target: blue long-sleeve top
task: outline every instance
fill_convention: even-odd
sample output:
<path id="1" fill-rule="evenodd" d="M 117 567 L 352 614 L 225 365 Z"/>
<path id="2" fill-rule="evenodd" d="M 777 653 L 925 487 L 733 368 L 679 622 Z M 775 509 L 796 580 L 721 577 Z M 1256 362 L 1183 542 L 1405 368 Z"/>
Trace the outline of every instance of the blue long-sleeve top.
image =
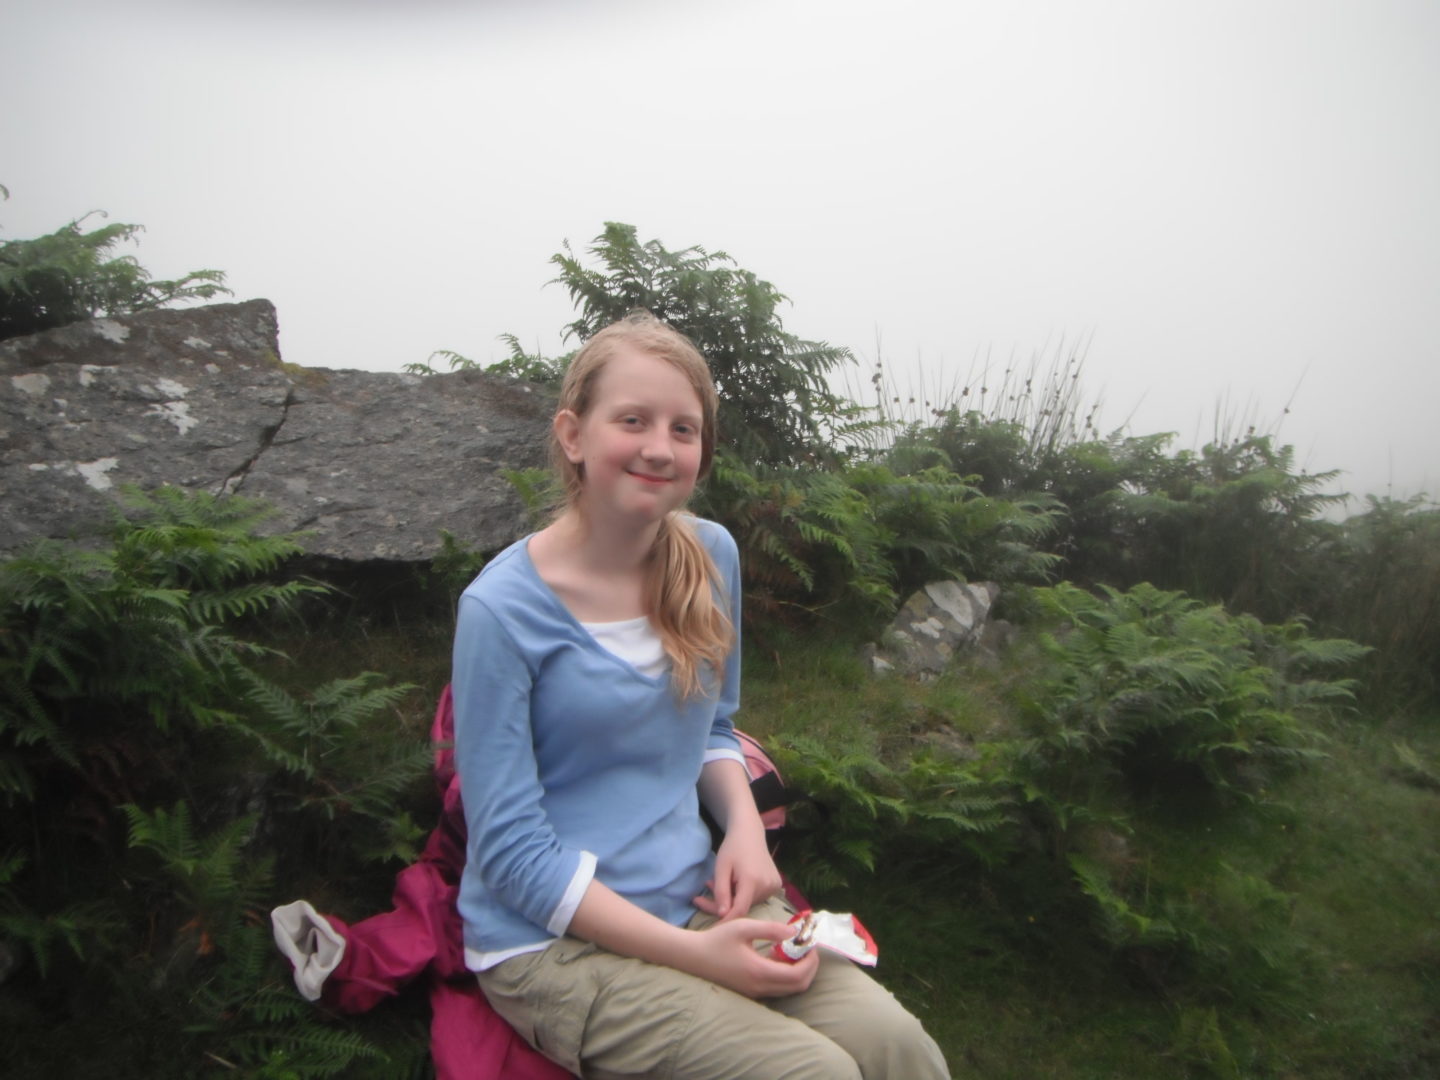
<path id="1" fill-rule="evenodd" d="M 695 914 L 692 903 L 714 871 L 709 833 L 699 814 L 697 784 L 703 764 L 718 757 L 741 758 L 732 723 L 739 692 L 739 564 L 734 538 L 715 522 L 689 519 L 722 577 L 721 601 L 735 626 L 737 641 L 706 695 L 679 701 L 667 671 L 649 677 L 598 643 L 539 576 L 528 554 L 526 537 L 490 561 L 460 599 L 453 657 L 455 752 L 469 838 L 459 898 L 468 966 L 479 968 L 562 935 L 590 881 L 595 878 L 642 908 L 677 926 Z"/>

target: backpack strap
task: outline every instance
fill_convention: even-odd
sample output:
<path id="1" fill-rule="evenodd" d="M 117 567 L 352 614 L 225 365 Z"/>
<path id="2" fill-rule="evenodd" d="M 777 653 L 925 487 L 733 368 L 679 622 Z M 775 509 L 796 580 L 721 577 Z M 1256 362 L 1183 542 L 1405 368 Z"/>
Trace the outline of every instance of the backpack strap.
<path id="1" fill-rule="evenodd" d="M 763 815 L 769 811 L 786 807 L 797 800 L 798 796 L 787 789 L 777 772 L 769 772 L 751 780 L 750 789 L 756 803 L 758 811 Z"/>

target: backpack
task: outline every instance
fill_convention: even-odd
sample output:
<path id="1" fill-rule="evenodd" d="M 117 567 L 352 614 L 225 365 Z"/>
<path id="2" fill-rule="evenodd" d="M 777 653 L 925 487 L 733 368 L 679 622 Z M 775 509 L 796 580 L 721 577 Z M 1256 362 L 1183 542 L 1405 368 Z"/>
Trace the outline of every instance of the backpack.
<path id="1" fill-rule="evenodd" d="M 793 796 L 788 793 L 778 768 L 758 741 L 746 733 L 736 730 L 750 781 L 750 787 L 773 850 L 786 823 L 786 808 L 793 800 Z"/>

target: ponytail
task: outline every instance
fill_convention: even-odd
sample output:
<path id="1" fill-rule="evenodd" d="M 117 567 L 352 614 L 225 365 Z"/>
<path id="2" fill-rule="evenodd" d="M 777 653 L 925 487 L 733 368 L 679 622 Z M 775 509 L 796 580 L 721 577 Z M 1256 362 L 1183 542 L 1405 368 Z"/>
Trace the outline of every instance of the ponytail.
<path id="1" fill-rule="evenodd" d="M 666 516 L 656 537 L 646 587 L 646 607 L 672 665 L 672 683 L 680 699 L 694 698 L 706 692 L 705 671 L 718 672 L 734 644 L 735 634 L 730 618 L 716 601 L 715 588 L 721 581 L 715 564 L 686 517 L 676 511 Z"/>
<path id="2" fill-rule="evenodd" d="M 706 672 L 718 672 L 737 639 L 730 617 L 715 600 L 715 590 L 724 588 L 713 560 L 684 515 L 673 511 L 662 521 L 650 556 L 644 593 L 645 608 L 671 661 L 673 686 L 682 701 L 706 693 Z M 663 360 L 684 374 L 694 389 L 702 411 L 699 479 L 704 480 L 713 463 L 719 399 L 707 364 L 693 342 L 646 311 L 638 310 L 587 339 L 568 367 L 560 389 L 558 407 L 583 418 L 590 410 L 596 378 L 618 348 L 625 345 Z M 584 483 L 583 466 L 570 462 L 553 430 L 550 454 L 566 493 L 560 514 L 577 505 Z"/>

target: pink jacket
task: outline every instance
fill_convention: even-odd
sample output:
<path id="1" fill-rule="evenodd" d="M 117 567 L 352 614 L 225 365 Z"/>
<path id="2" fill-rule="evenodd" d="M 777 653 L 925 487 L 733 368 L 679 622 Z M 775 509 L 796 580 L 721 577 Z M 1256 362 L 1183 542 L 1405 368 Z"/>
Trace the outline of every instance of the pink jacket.
<path id="1" fill-rule="evenodd" d="M 432 1012 L 431 1052 L 438 1080 L 570 1080 L 571 1074 L 533 1050 L 493 1009 L 464 963 L 461 922 L 456 906 L 459 877 L 465 861 L 465 822 L 450 748 L 454 729 L 449 687 L 441 695 L 433 727 L 436 778 L 444 800 L 439 824 L 430 836 L 419 861 L 399 873 L 393 894 L 393 909 L 350 925 L 332 914 L 323 917 L 344 947 L 336 945 L 329 934 L 327 944 L 342 950 L 338 964 L 323 977 L 319 997 L 325 1005 L 345 1013 L 361 1013 L 398 994 L 403 987 L 423 975 L 427 981 Z"/>

